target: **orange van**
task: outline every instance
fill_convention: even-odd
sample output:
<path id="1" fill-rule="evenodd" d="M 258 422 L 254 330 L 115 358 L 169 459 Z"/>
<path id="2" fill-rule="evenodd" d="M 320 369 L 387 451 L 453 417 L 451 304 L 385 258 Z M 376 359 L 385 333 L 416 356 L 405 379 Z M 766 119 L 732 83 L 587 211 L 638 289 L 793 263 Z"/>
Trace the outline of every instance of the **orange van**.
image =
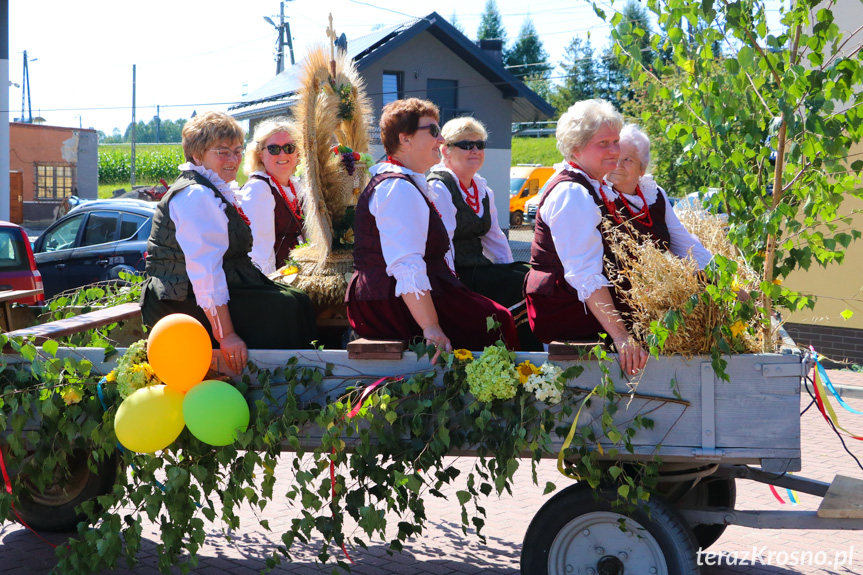
<path id="1" fill-rule="evenodd" d="M 536 195 L 541 188 L 554 173 L 554 169 L 536 164 L 532 165 L 521 164 L 511 167 L 510 208 L 510 226 L 521 226 L 524 222 L 525 209 L 524 205 L 527 200 Z"/>

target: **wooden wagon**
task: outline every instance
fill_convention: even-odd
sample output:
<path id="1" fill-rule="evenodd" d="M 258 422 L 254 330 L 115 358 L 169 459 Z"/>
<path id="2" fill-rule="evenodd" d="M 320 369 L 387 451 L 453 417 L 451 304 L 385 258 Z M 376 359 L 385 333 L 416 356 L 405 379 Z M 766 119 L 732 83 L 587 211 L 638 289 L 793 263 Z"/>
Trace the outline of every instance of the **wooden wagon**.
<path id="1" fill-rule="evenodd" d="M 863 482 L 839 477 L 832 485 L 787 474 L 801 469 L 800 416 L 801 382 L 809 367 L 803 356 L 794 354 L 760 354 L 726 357 L 729 382 L 716 377 L 709 358 L 666 357 L 648 362 L 634 394 L 630 383 L 612 370 L 616 390 L 623 394 L 614 417 L 615 424 L 623 426 L 638 415 L 651 417 L 654 428 L 641 430 L 633 438 L 633 453 L 618 456 L 625 461 L 650 459 L 657 453 L 662 459 L 658 492 L 651 496 L 646 507 L 629 512 L 612 509 L 614 494 L 603 488 L 595 490 L 580 482 L 561 490 L 544 505 L 529 524 L 522 551 L 522 572 L 528 574 L 620 574 L 633 573 L 680 574 L 699 573 L 695 554 L 715 542 L 728 524 L 759 528 L 808 529 L 863 529 L 863 514 L 852 502 L 861 500 Z M 251 350 L 249 359 L 262 368 L 282 367 L 290 356 L 298 356 L 300 366 L 321 367 L 331 365 L 333 376 L 324 379 L 319 386 L 300 390 L 300 400 L 309 402 L 340 395 L 361 376 L 365 379 L 400 375 L 430 368 L 427 359 L 392 343 L 368 342 L 352 345 L 350 350 L 292 351 Z M 22 507 L 35 528 L 67 527 L 77 521 L 75 505 L 111 487 L 111 474 L 90 474 L 85 464 L 78 470 L 86 477 L 72 477 L 73 490 L 64 485 Z M 735 482 L 740 478 L 826 497 L 819 512 L 747 510 L 735 510 Z M 589 391 L 603 375 L 596 361 L 579 360 L 564 348 L 551 347 L 550 353 L 518 353 L 518 359 L 539 365 L 548 360 L 564 368 L 578 361 L 586 370 L 569 384 Z M 58 355 L 75 353 L 90 358 L 98 372 L 107 373 L 116 363 L 103 360 L 102 349 L 61 350 Z M 598 401 L 583 410 L 579 425 L 588 424 L 598 430 L 602 407 Z M 229 372 L 217 351 L 212 366 L 216 371 Z M 248 397 L 250 404 L 261 397 L 263 390 L 252 387 Z M 315 443 L 316 430 L 310 429 L 306 440 Z M 16 356 L 6 355 L 8 362 L 24 361 Z M 269 390 L 279 398 L 279 385 Z M 552 451 L 563 447 L 560 439 Z"/>

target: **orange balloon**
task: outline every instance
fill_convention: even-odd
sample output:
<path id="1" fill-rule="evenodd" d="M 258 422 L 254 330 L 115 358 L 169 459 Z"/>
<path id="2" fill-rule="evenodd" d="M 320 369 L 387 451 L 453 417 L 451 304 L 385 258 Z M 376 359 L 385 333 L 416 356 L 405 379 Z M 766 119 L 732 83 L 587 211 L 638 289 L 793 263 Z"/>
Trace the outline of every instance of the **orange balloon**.
<path id="1" fill-rule="evenodd" d="M 199 321 L 189 315 L 176 313 L 165 316 L 156 323 L 149 335 L 147 344 L 148 360 L 155 373 L 166 385 L 184 393 L 203 380 L 210 366 L 212 357 L 212 344 L 207 331 Z"/>

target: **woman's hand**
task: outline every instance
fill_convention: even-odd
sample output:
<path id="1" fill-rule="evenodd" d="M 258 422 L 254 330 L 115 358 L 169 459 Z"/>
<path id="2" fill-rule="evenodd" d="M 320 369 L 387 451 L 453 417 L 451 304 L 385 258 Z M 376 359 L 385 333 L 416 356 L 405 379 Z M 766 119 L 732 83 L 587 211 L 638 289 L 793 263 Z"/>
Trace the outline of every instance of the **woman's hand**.
<path id="1" fill-rule="evenodd" d="M 648 357 L 648 352 L 627 334 L 625 338 L 619 339 L 615 338 L 615 348 L 617 349 L 619 362 L 624 373 L 628 376 L 635 376 L 646 364 Z"/>
<path id="2" fill-rule="evenodd" d="M 452 346 L 450 341 L 438 324 L 423 329 L 423 334 L 427 345 L 434 345 L 436 348 L 436 352 L 431 361 L 431 365 L 435 365 L 442 351 L 452 352 Z"/>
<path id="3" fill-rule="evenodd" d="M 220 342 L 220 350 L 229 368 L 235 373 L 242 373 L 248 361 L 248 350 L 245 342 L 234 332 L 225 335 Z"/>

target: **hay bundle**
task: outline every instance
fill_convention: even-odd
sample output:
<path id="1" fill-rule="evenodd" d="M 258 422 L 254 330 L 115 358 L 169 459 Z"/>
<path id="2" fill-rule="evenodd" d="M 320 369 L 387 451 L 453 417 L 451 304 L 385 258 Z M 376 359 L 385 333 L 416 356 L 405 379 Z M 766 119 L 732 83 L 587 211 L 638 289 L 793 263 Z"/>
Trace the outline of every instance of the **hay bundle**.
<path id="1" fill-rule="evenodd" d="M 719 327 L 728 325 L 732 334 L 730 348 L 739 353 L 759 353 L 761 346 L 757 334 L 760 334 L 760 316 L 746 322 L 736 319 L 732 312 L 735 301 L 733 297 L 719 302 L 704 295 L 705 281 L 694 259 L 677 257 L 661 249 L 656 241 L 636 237 L 637 232 L 627 223 L 616 225 L 606 219 L 603 223 L 611 240 L 611 247 L 621 266 L 608 280 L 621 288 L 622 297 L 632 310 L 629 319 L 632 325 L 633 335 L 642 342 L 647 344 L 652 322 L 677 324 L 676 329 L 670 329 L 663 350 L 664 354 L 680 354 L 690 357 L 697 354 L 708 354 L 718 343 Z M 705 211 L 691 217 L 687 215 L 680 218 L 711 252 L 725 256 L 739 264 L 735 284 L 749 292 L 758 285 L 758 278 L 726 238 L 723 221 Z"/>
<path id="2" fill-rule="evenodd" d="M 305 214 L 304 229 L 308 242 L 292 251 L 292 257 L 300 269 L 293 285 L 307 292 L 314 303 L 323 306 L 343 304 L 347 284 L 346 279 L 353 270 L 353 209 L 357 198 L 356 189 L 363 189 L 368 174 L 359 164 L 353 175 L 349 175 L 340 158 L 331 151 L 332 145 L 344 145 L 359 153 L 369 153 L 368 120 L 371 116 L 371 104 L 365 92 L 365 86 L 352 60 L 341 52 L 331 62 L 323 46 L 311 50 L 304 62 L 301 74 L 303 86 L 294 112 L 302 131 L 300 146 L 306 165 L 303 177 L 307 194 L 302 200 Z"/>

